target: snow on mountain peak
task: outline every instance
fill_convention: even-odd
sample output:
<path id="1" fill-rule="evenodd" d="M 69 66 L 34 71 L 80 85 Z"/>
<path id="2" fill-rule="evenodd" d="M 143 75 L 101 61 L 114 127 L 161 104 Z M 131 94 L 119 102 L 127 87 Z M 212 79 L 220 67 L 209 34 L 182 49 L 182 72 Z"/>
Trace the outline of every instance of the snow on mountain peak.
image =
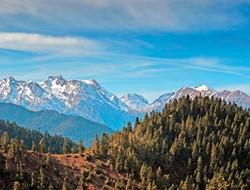
<path id="1" fill-rule="evenodd" d="M 211 88 L 204 84 L 201 85 L 197 86 L 194 88 L 194 89 L 201 92 L 210 91 L 215 91 L 211 89 Z"/>
<path id="2" fill-rule="evenodd" d="M 90 79 L 86 80 L 82 80 L 82 82 L 84 82 L 86 84 L 91 85 L 99 89 L 101 88 L 98 82 L 94 79 Z"/>
<path id="3" fill-rule="evenodd" d="M 146 104 L 149 104 L 147 100 L 141 95 L 139 95 L 135 93 L 129 93 L 125 95 L 120 99 L 129 100 L 138 100 Z"/>
<path id="4" fill-rule="evenodd" d="M 127 106 L 133 110 L 137 110 L 140 111 L 146 108 L 149 104 L 147 100 L 141 95 L 139 95 L 135 93 L 129 93 L 127 94 L 126 94 L 120 98 Z"/>

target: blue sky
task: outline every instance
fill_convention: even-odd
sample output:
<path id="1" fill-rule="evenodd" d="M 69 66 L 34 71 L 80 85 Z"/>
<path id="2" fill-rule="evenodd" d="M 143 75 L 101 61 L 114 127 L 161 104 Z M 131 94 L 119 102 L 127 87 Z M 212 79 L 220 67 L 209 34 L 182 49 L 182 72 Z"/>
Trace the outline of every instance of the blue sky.
<path id="1" fill-rule="evenodd" d="M 51 75 L 62 75 L 67 79 L 83 79 L 94 78 L 105 88 L 119 96 L 130 91 L 141 94 L 151 101 L 162 94 L 176 90 L 183 86 L 196 86 L 200 84 L 206 84 L 217 90 L 226 89 L 232 90 L 240 89 L 250 94 L 250 0 L 188 0 L 163 0 L 159 1 L 151 0 L 65 0 L 52 0 L 46 1 L 42 0 L 0 0 L 0 78 L 13 76 L 18 80 L 31 80 L 40 81 Z"/>

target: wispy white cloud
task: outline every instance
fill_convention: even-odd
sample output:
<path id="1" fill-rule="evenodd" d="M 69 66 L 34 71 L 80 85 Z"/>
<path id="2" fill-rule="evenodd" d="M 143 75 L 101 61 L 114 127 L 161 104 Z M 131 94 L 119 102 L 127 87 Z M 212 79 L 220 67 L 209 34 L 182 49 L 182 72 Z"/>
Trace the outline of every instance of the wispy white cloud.
<path id="1" fill-rule="evenodd" d="M 224 63 L 230 62 L 231 61 L 223 58 L 196 57 L 194 58 L 190 58 L 188 62 L 185 66 L 186 67 L 199 70 L 214 72 L 220 73 L 224 73 L 241 76 L 241 77 L 250 78 L 250 68 L 245 66 L 243 67 L 235 65 L 233 66 Z"/>
<path id="2" fill-rule="evenodd" d="M 225 73 L 231 75 L 235 75 L 240 76 L 246 78 L 250 78 L 250 67 L 244 66 L 238 66 L 234 64 L 232 65 L 228 64 L 233 61 L 232 60 L 224 58 L 214 57 L 205 57 L 205 56 L 181 58 L 157 58 L 153 57 L 137 56 L 127 56 L 136 67 L 135 68 L 146 69 L 150 69 L 155 67 L 159 68 L 163 68 L 162 72 L 167 70 L 163 70 L 165 69 L 169 69 L 170 66 L 178 70 L 179 69 L 193 69 L 203 71 L 221 73 Z M 132 67 L 133 69 L 135 67 L 133 65 Z M 135 60 L 137 61 L 132 61 Z"/>
<path id="3" fill-rule="evenodd" d="M 67 37 L 56 37 L 45 35 L 36 34 L 22 33 L 6 33 L 0 32 L 0 48 L 12 50 L 17 50 L 30 52 L 53 53 L 57 53 L 67 55 L 79 55 L 92 54 L 98 51 L 100 51 L 101 47 L 100 46 L 96 41 L 85 38 Z"/>
<path id="4" fill-rule="evenodd" d="M 51 0 L 45 3 L 43 0 L 1 0 L 0 15 L 10 15 L 15 24 L 19 23 L 21 27 L 30 27 L 30 21 L 28 17 L 33 21 L 40 21 L 44 28 L 56 30 L 59 26 L 67 31 L 76 30 L 80 31 L 87 30 L 123 30 L 125 29 L 134 31 L 143 30 L 150 31 L 154 30 L 171 31 L 202 31 L 223 29 L 227 29 L 237 25 L 247 23 L 249 17 L 240 12 L 239 7 L 250 3 L 250 0 L 220 0 L 216 1 L 206 0 L 199 1 L 195 0 L 177 0 L 179 1 L 167 0 L 158 1 L 152 0 L 65 0 Z M 2 19 L 1 24 L 11 26 L 8 19 Z M 33 25 L 33 29 L 38 26 Z"/>
<path id="5" fill-rule="evenodd" d="M 130 54 L 112 53 L 106 51 L 104 41 L 91 41 L 87 39 L 80 39 L 69 37 L 61 37 L 61 38 L 46 36 L 31 34 L 18 34 L 0 33 L 0 48 L 25 51 L 46 52 L 50 54 L 41 55 L 30 58 L 16 59 L 12 60 L 5 58 L 6 59 L 1 59 L 0 66 L 6 65 L 6 63 L 13 66 L 23 64 L 28 64 L 24 67 L 29 68 L 31 64 L 33 68 L 35 66 L 37 67 L 32 72 L 40 72 L 35 75 L 38 76 L 44 76 L 49 72 L 54 72 L 68 76 L 70 71 L 72 76 L 77 77 L 89 77 L 108 76 L 116 79 L 153 77 L 156 78 L 165 74 L 184 72 L 191 70 L 204 71 L 214 73 L 219 73 L 250 78 L 250 67 L 242 67 L 228 64 L 229 60 L 223 58 L 209 57 L 205 57 L 169 58 L 159 58 L 135 55 Z M 44 73 L 44 69 L 49 66 L 49 70 Z"/>
<path id="6" fill-rule="evenodd" d="M 224 58 L 210 57 L 205 57 L 201 56 L 197 57 L 177 58 L 162 58 L 133 55 L 133 53 L 128 54 L 116 52 L 109 52 L 110 45 L 110 41 L 101 40 L 68 36 L 57 37 L 46 35 L 23 33 L 0 33 L 0 48 L 11 50 L 17 50 L 22 51 L 43 53 L 29 57 L 22 56 L 11 60 L 12 55 L 10 54 L 6 57 L 0 59 L 0 66 L 5 69 L 7 74 L 12 75 L 24 72 L 14 69 L 15 67 L 20 68 L 20 64 L 25 66 L 26 70 L 31 69 L 34 74 L 33 76 L 42 78 L 46 77 L 47 73 L 56 74 L 62 74 L 66 76 L 83 77 L 102 77 L 102 76 L 115 79 L 122 79 L 131 78 L 138 79 L 149 78 L 151 79 L 165 76 L 166 74 L 170 75 L 173 73 L 185 72 L 193 70 L 210 72 L 215 73 L 222 73 L 230 75 L 240 76 L 244 78 L 250 78 L 250 68 L 227 64 L 231 61 Z M 12 65 L 8 69 L 6 65 Z M 115 46 L 111 48 L 115 49 Z"/>

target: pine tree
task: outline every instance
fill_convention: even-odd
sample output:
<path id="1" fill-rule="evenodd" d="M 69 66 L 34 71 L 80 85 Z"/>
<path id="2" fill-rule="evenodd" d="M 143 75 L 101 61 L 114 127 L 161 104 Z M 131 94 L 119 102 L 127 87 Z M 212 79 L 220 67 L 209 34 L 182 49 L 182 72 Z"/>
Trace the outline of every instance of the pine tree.
<path id="1" fill-rule="evenodd" d="M 50 162 L 51 154 L 49 152 L 46 157 L 45 164 L 47 168 L 50 166 Z"/>
<path id="2" fill-rule="evenodd" d="M 206 186 L 206 189 L 211 190 L 218 189 L 223 190 L 227 190 L 229 186 L 229 185 L 225 179 L 222 175 L 223 174 L 220 174 L 216 172 L 211 180 L 209 180 Z"/>
<path id="3" fill-rule="evenodd" d="M 111 182 L 109 177 L 107 176 L 106 175 L 105 182 L 103 182 L 107 185 L 110 185 Z"/>
<path id="4" fill-rule="evenodd" d="M 159 167 L 156 173 L 156 178 L 158 182 L 159 185 L 161 185 L 162 181 L 162 171 L 161 167 Z"/>
<path id="5" fill-rule="evenodd" d="M 130 134 L 132 131 L 132 126 L 131 122 L 128 122 L 127 126 L 127 130 Z M 137 119 L 138 119 L 138 118 L 137 117 Z M 138 121 L 137 120 L 137 122 L 138 122 Z"/>
<path id="6" fill-rule="evenodd" d="M 6 152 L 7 151 L 7 147 L 9 139 L 8 134 L 6 131 L 4 131 L 2 136 L 1 139 L 3 152 Z"/>
<path id="7" fill-rule="evenodd" d="M 19 173 L 20 179 L 24 180 L 23 179 L 24 175 L 23 170 L 23 165 L 21 161 L 19 163 Z"/>
<path id="8" fill-rule="evenodd" d="M 31 177 L 31 187 L 34 187 L 35 185 L 35 174 L 36 173 L 32 172 Z"/>
<path id="9" fill-rule="evenodd" d="M 127 179 L 126 190 L 131 190 L 132 188 L 132 180 L 129 178 Z"/>
<path id="10" fill-rule="evenodd" d="M 63 153 L 64 154 L 68 154 L 69 152 L 68 139 L 65 139 L 63 143 L 63 149 L 62 147 Z"/>
<path id="11" fill-rule="evenodd" d="M 63 183 L 62 190 L 67 190 L 67 182 L 68 176 L 68 172 L 66 169 Z"/>
<path id="12" fill-rule="evenodd" d="M 72 154 L 74 154 L 78 153 L 78 146 L 74 145 L 73 145 L 70 151 L 71 151 Z"/>
<path id="13" fill-rule="evenodd" d="M 146 164 L 144 163 L 143 163 L 140 170 L 140 179 L 146 181 L 147 175 L 148 175 L 147 168 Z"/>
<path id="14" fill-rule="evenodd" d="M 104 134 L 103 132 L 101 142 L 101 147 L 100 147 L 102 155 L 103 154 L 107 154 L 108 152 L 108 136 L 105 132 Z"/>
<path id="15" fill-rule="evenodd" d="M 13 185 L 13 190 L 19 190 L 21 187 L 21 185 L 19 181 L 15 181 Z"/>
<path id="16" fill-rule="evenodd" d="M 84 147 L 81 139 L 78 144 L 78 152 L 80 156 L 81 156 L 84 150 Z"/>
<path id="17" fill-rule="evenodd" d="M 191 178 L 190 180 L 189 176 L 187 176 L 183 184 L 182 185 L 182 189 L 185 190 L 190 190 L 194 189 L 192 185 Z"/>
<path id="18" fill-rule="evenodd" d="M 153 181 L 152 184 L 151 190 L 158 190 L 157 185 L 156 186 L 155 181 Z"/>
<path id="19" fill-rule="evenodd" d="M 50 183 L 49 187 L 47 188 L 50 190 L 54 190 L 54 188 L 52 184 Z"/>
<path id="20" fill-rule="evenodd" d="M 46 151 L 45 139 L 43 138 L 42 138 L 39 143 L 39 152 L 41 153 L 45 153 Z"/>
<path id="21" fill-rule="evenodd" d="M 45 178 L 44 173 L 42 168 L 41 166 L 39 173 L 40 174 L 39 177 L 39 189 L 44 189 L 45 182 Z"/>
<path id="22" fill-rule="evenodd" d="M 5 163 L 4 172 L 7 173 L 8 173 L 10 168 L 9 164 L 9 160 L 7 159 L 6 158 Z"/>
<path id="23" fill-rule="evenodd" d="M 62 190 L 67 190 L 66 180 L 67 180 L 65 176 L 63 183 Z"/>
<path id="24" fill-rule="evenodd" d="M 8 154 L 11 159 L 13 159 L 15 156 L 15 148 L 14 139 L 12 139 L 11 138 L 10 143 L 8 146 Z"/>
<path id="25" fill-rule="evenodd" d="M 147 190 L 152 190 L 151 183 L 150 181 L 147 186 Z"/>
<path id="26" fill-rule="evenodd" d="M 26 146 L 23 139 L 22 141 L 21 139 L 20 144 L 20 149 L 24 151 L 26 150 Z"/>
<path id="27" fill-rule="evenodd" d="M 92 148 L 93 153 L 98 156 L 100 153 L 100 144 L 99 139 L 97 134 L 96 133 L 94 140 Z"/>
<path id="28" fill-rule="evenodd" d="M 32 144 L 32 151 L 35 153 L 37 151 L 37 147 L 33 139 Z"/>

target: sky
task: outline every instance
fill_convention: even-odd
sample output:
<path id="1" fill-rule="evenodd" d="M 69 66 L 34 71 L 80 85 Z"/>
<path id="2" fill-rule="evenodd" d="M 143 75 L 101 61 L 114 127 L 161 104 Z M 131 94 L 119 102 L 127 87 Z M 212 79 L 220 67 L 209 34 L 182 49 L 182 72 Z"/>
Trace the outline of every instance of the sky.
<path id="1" fill-rule="evenodd" d="M 52 75 L 62 75 L 67 79 L 95 79 L 105 88 L 119 97 L 128 92 L 141 94 L 151 101 L 163 94 L 177 90 L 184 86 L 194 86 L 205 84 L 216 90 L 226 89 L 231 90 L 239 89 L 250 94 L 250 0 L 158 0 L 40 0 L 0 0 L 0 79 L 12 76 L 17 80 L 26 80 L 41 81 Z"/>

